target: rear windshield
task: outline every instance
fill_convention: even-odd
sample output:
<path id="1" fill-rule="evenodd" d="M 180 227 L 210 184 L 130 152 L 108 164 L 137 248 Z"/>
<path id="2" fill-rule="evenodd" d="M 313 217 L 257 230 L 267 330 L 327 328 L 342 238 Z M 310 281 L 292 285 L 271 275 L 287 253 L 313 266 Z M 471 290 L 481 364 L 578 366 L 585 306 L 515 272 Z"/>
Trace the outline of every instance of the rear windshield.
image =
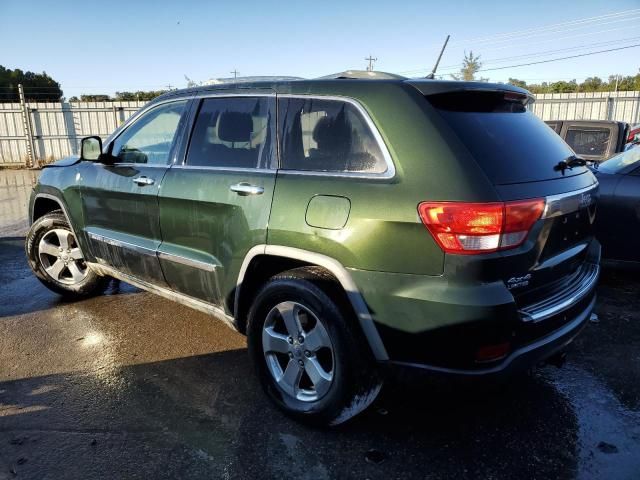
<path id="1" fill-rule="evenodd" d="M 611 130 L 607 128 L 588 128 L 570 127 L 566 133 L 565 140 L 573 149 L 579 155 L 593 155 L 600 156 L 606 154 L 609 148 L 609 144 L 611 137 Z"/>
<path id="2" fill-rule="evenodd" d="M 563 176 L 562 170 L 554 168 L 562 161 L 573 155 L 572 151 L 552 129 L 528 110 L 524 104 L 526 97 L 508 92 L 492 92 L 465 91 L 432 95 L 425 97 L 435 107 L 471 153 L 493 183 L 499 185 L 537 181 L 559 178 Z M 564 177 L 586 172 L 586 167 L 578 167 L 564 171 Z"/>

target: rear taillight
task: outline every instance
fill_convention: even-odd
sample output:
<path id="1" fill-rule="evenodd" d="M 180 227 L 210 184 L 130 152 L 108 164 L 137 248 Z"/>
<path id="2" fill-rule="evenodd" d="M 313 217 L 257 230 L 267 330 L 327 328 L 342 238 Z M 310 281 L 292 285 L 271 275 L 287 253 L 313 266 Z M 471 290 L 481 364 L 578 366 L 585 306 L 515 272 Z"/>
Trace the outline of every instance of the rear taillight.
<path id="1" fill-rule="evenodd" d="M 541 217 L 545 204 L 544 199 L 533 199 L 520 201 L 489 203 L 439 202 L 424 202 L 418 205 L 419 216 L 436 241 L 446 253 L 463 254 L 471 254 L 484 253 L 513 248 L 523 243 L 534 223 Z"/>

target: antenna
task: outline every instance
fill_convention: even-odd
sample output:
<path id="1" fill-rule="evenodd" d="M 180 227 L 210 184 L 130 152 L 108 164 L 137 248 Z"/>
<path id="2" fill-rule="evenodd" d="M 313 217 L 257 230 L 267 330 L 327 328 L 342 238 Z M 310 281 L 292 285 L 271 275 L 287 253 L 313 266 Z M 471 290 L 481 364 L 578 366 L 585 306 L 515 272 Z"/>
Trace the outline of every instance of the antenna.
<path id="1" fill-rule="evenodd" d="M 447 35 L 446 39 L 435 64 L 431 73 L 426 76 L 425 78 L 429 79 L 433 79 L 435 78 L 435 74 L 439 65 L 441 59 L 445 50 L 451 35 Z"/>

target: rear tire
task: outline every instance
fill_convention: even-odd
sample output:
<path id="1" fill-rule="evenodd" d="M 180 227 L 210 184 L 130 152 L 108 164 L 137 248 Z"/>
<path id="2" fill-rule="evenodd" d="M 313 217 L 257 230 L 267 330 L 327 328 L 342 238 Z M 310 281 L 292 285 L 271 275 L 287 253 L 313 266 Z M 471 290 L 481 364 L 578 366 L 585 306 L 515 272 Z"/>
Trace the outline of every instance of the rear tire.
<path id="1" fill-rule="evenodd" d="M 54 292 L 68 299 L 80 298 L 99 293 L 104 290 L 109 278 L 99 276 L 87 266 L 74 234 L 65 216 L 62 211 L 58 210 L 44 215 L 34 222 L 27 235 L 25 245 L 26 254 L 29 265 L 40 282 Z"/>
<path id="2" fill-rule="evenodd" d="M 334 281 L 312 267 L 294 269 L 272 277 L 257 295 L 249 313 L 247 329 L 250 356 L 260 382 L 267 395 L 281 410 L 298 420 L 317 425 L 337 425 L 348 420 L 366 408 L 375 400 L 383 384 L 371 354 L 357 325 L 349 315 L 350 311 L 342 305 L 342 292 Z"/>

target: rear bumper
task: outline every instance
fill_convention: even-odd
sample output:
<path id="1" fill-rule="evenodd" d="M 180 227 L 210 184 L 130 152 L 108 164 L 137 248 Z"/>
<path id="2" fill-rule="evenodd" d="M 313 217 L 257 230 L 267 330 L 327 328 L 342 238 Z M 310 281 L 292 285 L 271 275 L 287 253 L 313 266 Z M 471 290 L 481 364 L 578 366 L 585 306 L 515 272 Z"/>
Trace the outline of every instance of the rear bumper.
<path id="1" fill-rule="evenodd" d="M 477 377 L 481 376 L 486 378 L 507 376 L 529 368 L 564 350 L 585 327 L 595 305 L 596 298 L 594 294 L 589 304 L 579 315 L 559 329 L 531 343 L 519 348 L 498 363 L 488 368 L 472 369 L 457 369 L 417 363 L 398 361 L 388 362 L 392 365 L 463 377 Z"/>
<path id="2" fill-rule="evenodd" d="M 594 307 L 598 275 L 599 245 L 596 241 L 589 261 L 585 261 L 575 273 L 563 279 L 559 288 L 549 290 L 551 294 L 525 306 L 516 300 L 503 282 L 482 283 L 478 282 L 455 283 L 445 277 L 433 277 L 353 271 L 354 279 L 361 289 L 389 357 L 390 364 L 464 376 L 490 376 L 528 368 L 560 351 L 577 336 L 586 323 Z M 496 345 L 508 345 L 508 355 L 495 360 L 478 362 L 480 351 Z"/>

